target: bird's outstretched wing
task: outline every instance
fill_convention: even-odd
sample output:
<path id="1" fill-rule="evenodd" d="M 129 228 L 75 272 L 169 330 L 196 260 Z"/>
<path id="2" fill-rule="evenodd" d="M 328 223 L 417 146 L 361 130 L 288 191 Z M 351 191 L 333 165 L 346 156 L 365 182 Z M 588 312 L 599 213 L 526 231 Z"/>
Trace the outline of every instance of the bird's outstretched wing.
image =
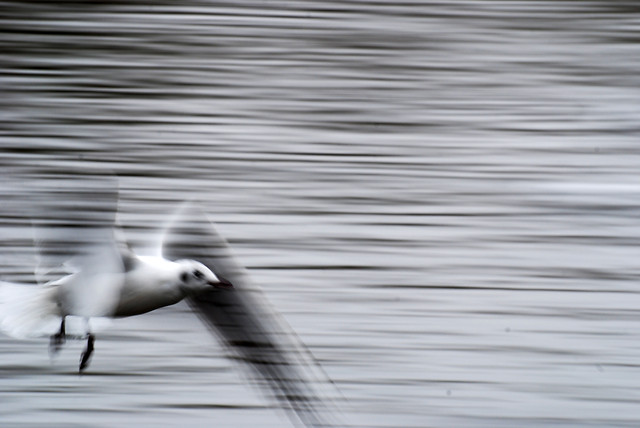
<path id="1" fill-rule="evenodd" d="M 184 258 L 197 260 L 209 267 L 219 278 L 229 281 L 234 287 L 230 289 L 214 289 L 188 299 L 189 303 L 206 323 L 216 332 L 223 343 L 242 361 L 248 364 L 258 376 L 258 380 L 265 381 L 276 398 L 290 410 L 289 415 L 310 427 L 338 427 L 337 416 L 330 396 L 326 395 L 327 390 L 334 391 L 330 381 L 294 332 L 269 304 L 260 289 L 251 283 L 246 272 L 236 261 L 226 241 L 216 231 L 212 223 L 200 209 L 192 204 L 184 204 L 166 231 L 163 246 L 163 257 L 175 260 Z"/>
<path id="2" fill-rule="evenodd" d="M 41 176 L 24 180 L 28 183 L 27 191 L 31 202 L 30 215 L 32 223 L 36 256 L 35 276 L 39 283 L 45 283 L 58 278 L 62 274 L 76 272 L 81 257 L 91 252 L 97 244 L 113 241 L 113 228 L 115 223 L 118 201 L 118 182 L 109 177 L 72 174 L 65 175 L 56 174 L 51 176 Z"/>
<path id="3" fill-rule="evenodd" d="M 33 205 L 32 220 L 36 257 L 35 278 L 40 283 L 59 283 L 64 287 L 67 303 L 73 310 L 75 314 L 89 317 L 109 315 L 116 306 L 125 265 L 126 254 L 116 240 L 114 232 L 118 202 L 118 186 L 116 177 L 100 175 L 56 174 L 51 176 L 40 176 L 30 182 L 30 195 Z M 61 277 L 70 273 L 75 274 L 60 281 Z"/>

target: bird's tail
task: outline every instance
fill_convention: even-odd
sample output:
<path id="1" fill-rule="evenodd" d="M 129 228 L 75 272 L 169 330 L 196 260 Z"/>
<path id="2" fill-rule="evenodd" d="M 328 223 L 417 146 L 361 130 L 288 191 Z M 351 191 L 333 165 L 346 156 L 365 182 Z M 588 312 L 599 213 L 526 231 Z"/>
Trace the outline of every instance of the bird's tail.
<path id="1" fill-rule="evenodd" d="M 0 329 L 8 335 L 19 338 L 40 337 L 56 333 L 60 324 L 60 312 L 56 300 L 57 287 L 44 287 L 0 282 Z"/>

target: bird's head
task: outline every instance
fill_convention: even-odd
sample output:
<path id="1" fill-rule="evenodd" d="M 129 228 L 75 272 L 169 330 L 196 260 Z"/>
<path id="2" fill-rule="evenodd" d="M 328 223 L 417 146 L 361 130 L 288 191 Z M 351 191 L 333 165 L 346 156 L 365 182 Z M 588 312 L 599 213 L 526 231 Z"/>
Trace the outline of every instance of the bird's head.
<path id="1" fill-rule="evenodd" d="M 214 288 L 232 288 L 232 284 L 223 279 L 218 278 L 213 272 L 202 263 L 192 260 L 178 260 L 177 262 L 180 266 L 178 280 L 182 289 L 189 293 L 195 293 Z"/>

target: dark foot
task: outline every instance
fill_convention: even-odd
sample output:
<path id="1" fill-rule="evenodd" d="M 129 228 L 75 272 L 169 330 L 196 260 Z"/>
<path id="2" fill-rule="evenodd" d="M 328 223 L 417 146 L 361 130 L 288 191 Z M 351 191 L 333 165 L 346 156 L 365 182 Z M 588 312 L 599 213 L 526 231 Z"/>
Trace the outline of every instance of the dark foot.
<path id="1" fill-rule="evenodd" d="M 82 372 L 87 368 L 92 354 L 94 349 L 95 336 L 89 333 L 87 341 L 87 347 L 81 355 L 79 371 Z"/>
<path id="2" fill-rule="evenodd" d="M 49 351 L 51 356 L 55 356 L 66 342 L 65 319 L 64 321 L 64 317 L 61 323 L 60 331 L 54 335 L 51 336 L 50 339 Z"/>

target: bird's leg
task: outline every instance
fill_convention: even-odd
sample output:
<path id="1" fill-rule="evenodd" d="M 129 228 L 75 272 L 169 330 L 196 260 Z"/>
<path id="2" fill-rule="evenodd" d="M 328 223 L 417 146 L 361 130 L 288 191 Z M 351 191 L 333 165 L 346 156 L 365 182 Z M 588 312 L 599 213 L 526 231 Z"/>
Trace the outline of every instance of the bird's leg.
<path id="1" fill-rule="evenodd" d="M 55 334 L 50 337 L 50 343 L 49 350 L 52 357 L 56 355 L 60 350 L 66 341 L 65 321 L 65 317 L 63 315 L 62 319 L 59 332 Z"/>
<path id="2" fill-rule="evenodd" d="M 89 330 L 89 321 L 85 319 L 87 328 L 87 345 L 81 356 L 79 370 L 80 374 L 88 367 L 91 356 L 94 350 L 95 337 Z"/>
<path id="3" fill-rule="evenodd" d="M 92 354 L 94 349 L 94 345 L 95 337 L 93 334 L 88 334 L 87 342 L 87 346 L 81 355 L 80 365 L 79 370 L 81 372 L 87 368 Z"/>

